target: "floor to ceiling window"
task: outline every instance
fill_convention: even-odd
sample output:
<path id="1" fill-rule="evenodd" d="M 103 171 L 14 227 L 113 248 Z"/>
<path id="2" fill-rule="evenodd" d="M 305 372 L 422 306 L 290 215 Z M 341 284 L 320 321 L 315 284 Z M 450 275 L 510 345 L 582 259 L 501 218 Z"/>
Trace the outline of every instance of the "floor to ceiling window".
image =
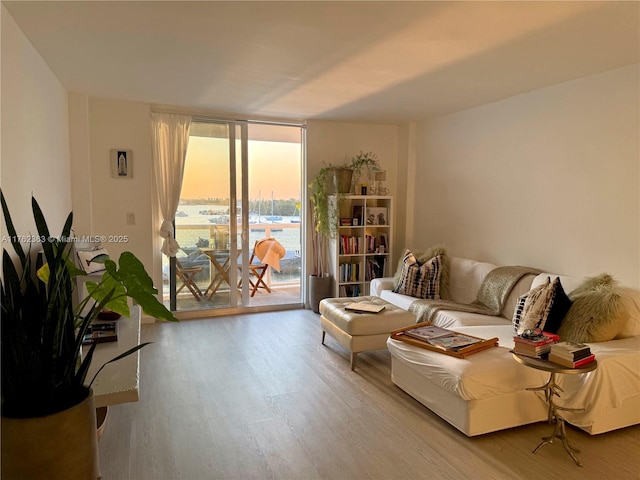
<path id="1" fill-rule="evenodd" d="M 176 257 L 175 282 L 171 281 L 169 260 L 163 257 L 163 270 L 165 302 L 177 311 L 217 311 L 247 307 L 278 308 L 302 303 L 301 289 L 303 248 L 302 175 L 304 144 L 304 127 L 295 125 L 194 119 L 191 126 L 180 201 L 175 220 L 175 235 L 181 249 Z"/>

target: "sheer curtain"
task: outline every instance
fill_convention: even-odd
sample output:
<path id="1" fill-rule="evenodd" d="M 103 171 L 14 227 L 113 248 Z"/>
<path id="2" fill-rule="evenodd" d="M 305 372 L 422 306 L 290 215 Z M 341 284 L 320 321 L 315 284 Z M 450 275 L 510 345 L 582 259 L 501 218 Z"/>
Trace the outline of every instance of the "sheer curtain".
<path id="1" fill-rule="evenodd" d="M 191 122 L 191 117 L 186 115 L 157 113 L 152 113 L 151 118 L 153 165 L 154 177 L 158 194 L 162 223 L 159 233 L 163 240 L 161 251 L 169 257 L 175 256 L 180 247 L 174 236 L 174 227 L 175 213 L 178 207 L 182 184 L 186 153 L 188 145 Z"/>

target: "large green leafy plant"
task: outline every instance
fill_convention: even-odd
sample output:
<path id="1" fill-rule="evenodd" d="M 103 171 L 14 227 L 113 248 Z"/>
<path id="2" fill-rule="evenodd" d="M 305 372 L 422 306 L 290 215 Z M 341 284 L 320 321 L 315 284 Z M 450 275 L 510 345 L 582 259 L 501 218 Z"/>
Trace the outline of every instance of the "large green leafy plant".
<path id="1" fill-rule="evenodd" d="M 74 277 L 86 273 L 76 267 L 70 256 L 73 240 L 71 230 L 73 216 L 70 212 L 59 238 L 51 236 L 43 214 L 36 200 L 32 198 L 33 215 L 44 255 L 44 262 L 34 260 L 31 243 L 25 252 L 13 224 L 4 196 L 0 191 L 2 207 L 8 233 L 19 263 L 17 267 L 7 251 L 3 250 L 3 278 L 1 282 L 2 415 L 13 417 L 37 417 L 61 411 L 82 401 L 87 393 L 86 377 L 96 345 L 92 345 L 82 360 L 82 339 L 92 321 L 104 307 L 126 316 L 130 315 L 127 297 L 131 298 L 149 315 L 162 320 L 178 321 L 156 298 L 157 290 L 141 262 L 129 251 L 121 255 L 118 264 L 110 259 L 105 261 L 105 270 L 100 282 L 87 282 L 88 295 L 75 306 L 73 301 Z M 146 345 L 140 344 L 107 363 L 123 358 Z"/>

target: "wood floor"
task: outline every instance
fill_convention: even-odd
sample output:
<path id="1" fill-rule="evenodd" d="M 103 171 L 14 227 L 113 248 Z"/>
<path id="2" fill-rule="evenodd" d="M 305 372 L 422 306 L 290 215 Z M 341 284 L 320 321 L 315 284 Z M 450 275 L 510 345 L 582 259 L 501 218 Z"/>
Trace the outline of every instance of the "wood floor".
<path id="1" fill-rule="evenodd" d="M 318 316 L 307 310 L 296 310 L 147 325 L 143 325 L 142 340 L 156 342 L 141 350 L 141 401 L 112 407 L 100 445 L 101 467 L 104 480 L 178 479 L 182 480 L 227 479 L 598 479 L 640 479 L 640 425 L 593 437 L 571 427 L 567 435 L 581 450 L 579 457 L 585 467 L 577 467 L 558 443 L 546 446 L 536 456 L 530 452 L 551 429 L 546 422 L 476 437 L 466 437 L 392 384 L 390 377 L 390 357 L 387 351 L 359 354 L 357 371 L 349 371 L 348 352 L 329 337 L 322 347 Z"/>

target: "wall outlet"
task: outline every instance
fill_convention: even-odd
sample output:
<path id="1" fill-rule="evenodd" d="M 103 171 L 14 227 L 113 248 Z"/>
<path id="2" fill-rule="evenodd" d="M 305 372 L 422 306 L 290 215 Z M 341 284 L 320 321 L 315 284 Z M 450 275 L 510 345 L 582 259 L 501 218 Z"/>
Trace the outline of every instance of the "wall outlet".
<path id="1" fill-rule="evenodd" d="M 135 225 L 135 213 L 133 212 L 127 212 L 126 215 L 126 224 L 129 225 Z"/>

